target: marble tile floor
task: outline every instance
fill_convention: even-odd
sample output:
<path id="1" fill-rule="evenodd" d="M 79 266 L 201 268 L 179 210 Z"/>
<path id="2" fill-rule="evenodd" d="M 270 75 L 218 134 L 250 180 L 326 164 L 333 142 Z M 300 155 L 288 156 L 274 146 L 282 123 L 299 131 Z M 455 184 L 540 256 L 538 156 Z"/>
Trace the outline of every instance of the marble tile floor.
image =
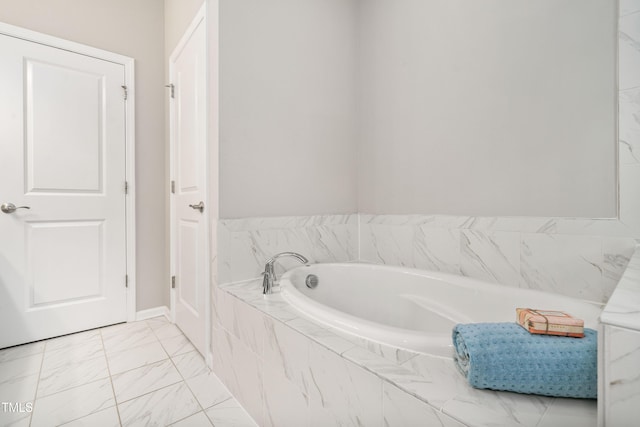
<path id="1" fill-rule="evenodd" d="M 0 350 L 0 426 L 89 426 L 94 427 L 109 426 L 191 426 L 240 427 L 257 425 L 250 417 L 219 380 L 207 367 L 202 357 L 176 326 L 163 317 L 116 325 Z"/>

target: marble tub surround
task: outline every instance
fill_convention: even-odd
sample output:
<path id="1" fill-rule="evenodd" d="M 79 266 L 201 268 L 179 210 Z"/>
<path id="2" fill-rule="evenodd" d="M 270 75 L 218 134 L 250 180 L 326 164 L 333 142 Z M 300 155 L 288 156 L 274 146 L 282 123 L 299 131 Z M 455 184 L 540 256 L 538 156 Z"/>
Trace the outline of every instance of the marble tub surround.
<path id="1" fill-rule="evenodd" d="M 553 398 L 473 389 L 457 371 L 451 359 L 400 351 L 338 333 L 305 317 L 285 302 L 277 292 L 265 298 L 260 293 L 260 279 L 220 286 L 215 289 L 214 348 L 218 349 L 214 358 L 214 370 L 238 400 L 260 425 L 297 426 L 356 425 L 379 426 L 431 425 L 460 426 L 505 425 L 513 426 L 566 425 L 596 426 L 596 404 L 592 401 Z"/>
<path id="2" fill-rule="evenodd" d="M 329 215 L 228 219 L 218 220 L 217 237 L 219 258 L 218 263 L 218 283 L 229 283 L 258 277 L 264 269 L 265 261 L 276 253 L 287 251 L 293 251 L 302 254 L 312 262 L 334 262 L 356 260 L 358 256 L 358 214 L 346 214 L 344 215 Z M 289 267 L 295 265 L 295 261 L 283 259 L 281 265 Z M 279 261 L 275 271 L 280 275 L 283 271 Z"/>
<path id="3" fill-rule="evenodd" d="M 599 381 L 600 393 L 603 397 L 599 403 L 599 425 L 630 426 L 637 422 L 637 409 L 640 405 L 640 245 L 635 251 L 618 285 L 601 315 L 600 340 L 600 348 L 605 349 L 600 356 L 600 364 Z"/>
<path id="4" fill-rule="evenodd" d="M 504 285 L 541 290 L 597 302 L 606 302 L 621 276 L 634 250 L 635 240 L 631 229 L 618 220 L 599 219 L 468 217 L 433 215 L 372 215 L 360 214 L 360 260 L 364 261 L 454 273 Z"/>

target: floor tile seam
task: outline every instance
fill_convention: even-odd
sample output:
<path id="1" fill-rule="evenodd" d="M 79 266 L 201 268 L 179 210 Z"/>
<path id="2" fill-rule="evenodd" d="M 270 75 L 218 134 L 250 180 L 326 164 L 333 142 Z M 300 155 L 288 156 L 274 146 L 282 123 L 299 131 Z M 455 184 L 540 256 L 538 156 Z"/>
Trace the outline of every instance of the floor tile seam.
<path id="1" fill-rule="evenodd" d="M 115 407 L 117 412 L 117 406 L 115 403 L 113 406 L 109 406 L 104 408 L 102 408 L 95 412 L 76 418 L 67 421 L 62 424 L 61 424 L 57 427 L 63 427 L 69 424 L 83 419 L 84 418 L 91 416 L 99 412 L 101 412 L 111 408 Z M 121 422 L 119 426 L 122 426 Z"/>
<path id="2" fill-rule="evenodd" d="M 152 320 L 155 319 L 161 316 L 157 316 L 157 317 L 146 319 L 144 321 L 151 329 L 155 331 L 155 329 L 165 326 L 167 324 L 171 324 L 170 320 L 163 316 L 165 320 L 163 321 L 156 321 Z M 161 324 L 155 328 L 151 325 L 155 323 Z"/>
<path id="3" fill-rule="evenodd" d="M 158 338 L 158 341 L 162 343 L 164 341 L 168 341 L 173 340 L 177 338 L 181 337 L 186 339 L 190 342 L 184 333 L 181 332 L 180 334 L 174 336 L 162 338 Z M 157 338 L 157 335 L 156 336 Z"/>
<path id="4" fill-rule="evenodd" d="M 169 354 L 169 352 L 163 343 L 161 339 L 160 342 L 160 343 L 164 351 L 168 354 L 170 358 L 188 353 L 195 350 L 196 351 L 197 351 L 190 341 L 183 335 L 184 337 L 193 348 L 191 349 L 187 349 L 183 352 L 179 352 L 174 354 Z M 172 337 L 175 338 L 177 337 Z"/>
<path id="5" fill-rule="evenodd" d="M 109 353 L 105 351 L 105 353 L 107 357 L 107 361 L 109 361 L 109 358 L 117 356 L 125 352 L 130 352 L 134 350 L 134 349 L 138 349 L 142 347 L 148 346 L 152 344 L 158 343 L 167 356 L 167 357 L 171 357 L 170 356 L 159 341 L 154 341 L 156 342 L 147 343 L 139 345 L 133 346 L 124 350 L 120 350 L 115 352 Z"/>
<path id="6" fill-rule="evenodd" d="M 195 394 L 192 390 L 184 376 L 180 371 L 172 357 L 170 355 L 170 360 L 183 382 L 189 392 L 195 400 L 197 404 L 201 411 L 205 411 Z M 189 416 L 194 415 L 193 413 Z"/>
<path id="7" fill-rule="evenodd" d="M 155 329 L 150 327 L 149 327 L 158 340 L 162 341 L 163 339 L 167 339 L 174 338 L 178 336 L 184 336 L 184 334 L 178 327 L 175 323 L 170 322 L 165 325 L 163 325 Z M 171 325 L 175 326 L 179 333 L 175 335 L 163 337 L 160 337 L 157 332 L 156 329 L 160 329 L 167 326 L 167 325 Z"/>
<path id="8" fill-rule="evenodd" d="M 177 354 L 173 356 L 169 356 L 174 364 L 174 366 L 176 362 L 172 359 L 184 356 L 185 356 L 191 353 L 194 353 L 202 358 L 202 356 L 199 352 L 199 351 L 195 349 L 184 353 Z M 212 372 L 210 368 L 206 365 L 206 361 L 205 363 L 203 357 L 203 363 L 208 372 Z M 184 379 L 186 380 L 203 374 L 198 374 L 200 375 L 194 375 L 193 377 L 185 378 Z M 176 369 L 178 369 L 176 364 Z"/>
<path id="9" fill-rule="evenodd" d="M 32 354 L 27 354 L 17 357 L 10 359 L 4 360 L 0 360 L 0 366 L 5 363 L 10 362 L 16 361 L 17 360 L 26 358 L 36 356 L 40 354 L 44 354 L 44 347 L 43 345 L 43 350 Z M 0 352 L 4 350 L 5 349 L 0 349 Z"/>
<path id="10" fill-rule="evenodd" d="M 53 337 L 46 341 L 53 341 L 51 342 L 46 342 L 45 348 L 44 352 L 51 351 L 69 351 L 70 348 L 84 345 L 88 345 L 92 340 L 99 341 L 102 346 L 102 336 L 99 330 L 93 329 L 95 338 L 91 339 L 79 340 L 75 342 L 71 342 L 66 344 L 63 342 L 68 338 L 76 338 L 80 337 L 84 334 L 87 334 L 88 331 L 82 331 L 72 334 L 65 335 L 60 337 Z M 62 341 L 62 345 L 57 344 L 60 341 Z M 52 344 L 56 344 L 53 348 Z"/>
<path id="11" fill-rule="evenodd" d="M 230 396 L 233 397 L 233 395 L 226 385 L 220 379 L 217 374 L 213 371 L 207 366 L 208 372 L 202 374 L 196 375 L 185 380 L 187 382 L 195 379 L 200 377 L 213 375 L 215 378 Z M 227 400 L 226 398 L 225 401 Z"/>
<path id="12" fill-rule="evenodd" d="M 232 399 L 236 401 L 236 406 L 231 406 L 224 408 L 219 408 L 223 410 L 226 409 L 234 410 L 238 409 L 242 412 L 244 417 L 250 420 L 253 426 L 260 427 L 260 426 L 244 407 L 244 406 L 239 403 L 235 398 L 229 398 L 224 401 L 217 404 L 208 408 L 205 412 L 205 414 L 213 426 L 217 427 L 213 420 L 209 416 L 206 411 L 210 411 L 216 407 Z"/>
<path id="13" fill-rule="evenodd" d="M 44 353 L 46 346 L 46 341 L 41 355 L 41 359 L 40 368 L 38 374 L 38 379 L 37 377 L 36 385 L 33 396 L 32 405 L 32 410 L 29 416 L 29 426 L 31 426 L 32 421 L 36 408 L 37 393 L 40 383 L 40 379 L 42 371 L 42 367 L 44 360 Z"/>
<path id="14" fill-rule="evenodd" d="M 148 342 L 136 343 L 135 345 L 131 346 L 125 346 L 124 348 L 116 349 L 116 350 L 105 348 L 105 353 L 108 355 L 112 356 L 122 352 L 134 350 L 132 349 L 150 345 L 156 343 L 160 344 L 160 341 L 153 337 L 153 340 L 149 340 Z"/>
<path id="15" fill-rule="evenodd" d="M 108 377 L 104 377 L 106 378 L 96 379 L 91 381 L 87 383 L 75 386 L 46 396 L 38 397 L 34 403 L 34 409 L 31 413 L 35 413 L 37 405 L 35 403 L 39 400 L 41 400 L 46 399 L 61 393 L 67 392 L 74 389 L 87 386 L 91 384 L 95 383 L 109 379 Z M 107 409 L 115 405 L 115 396 L 113 400 L 114 401 L 114 405 L 111 405 L 101 409 L 99 410 Z M 113 388 L 112 391 L 113 393 Z M 92 414 L 87 414 L 90 415 Z M 82 418 L 84 417 L 79 417 Z"/>
<path id="16" fill-rule="evenodd" d="M 34 358 L 38 356 L 40 356 L 41 357 L 40 362 L 40 366 L 39 371 L 41 368 L 44 355 L 44 353 L 40 354 L 41 355 L 36 354 L 23 357 L 4 362 L 0 362 L 0 366 L 1 368 L 4 364 L 18 361 L 22 359 L 30 358 Z M 29 373 L 31 374 L 26 374 L 26 376 L 32 375 L 38 373 L 34 371 L 35 372 Z"/>
<path id="17" fill-rule="evenodd" d="M 103 357 L 108 367 L 108 362 L 106 354 L 102 349 L 102 354 L 96 355 L 92 357 L 84 358 L 79 361 L 75 359 L 68 359 L 65 363 L 46 368 L 41 370 L 42 373 L 48 373 L 52 371 L 58 370 L 66 366 L 71 365 L 77 365 L 97 360 Z M 44 367 L 44 359 L 43 361 L 43 369 Z"/>
<path id="18" fill-rule="evenodd" d="M 227 398 L 208 407 L 203 410 L 205 412 L 215 407 L 227 402 L 232 399 L 237 401 L 234 396 L 230 393 L 230 397 Z M 241 407 L 242 407 L 239 403 L 237 404 Z"/>
<path id="19" fill-rule="evenodd" d="M 109 365 L 109 361 L 107 357 L 106 350 L 104 347 L 104 337 L 101 330 L 100 332 L 100 337 L 102 344 L 107 366 L 107 371 L 109 375 L 109 381 L 111 388 L 112 393 L 119 425 L 122 426 L 122 422 L 119 409 L 118 407 L 118 403 L 116 398 L 115 389 L 113 382 L 113 378 L 111 373 L 111 369 Z"/>
<path id="20" fill-rule="evenodd" d="M 156 329 L 160 329 L 166 326 L 166 325 L 164 325 L 160 327 L 155 329 L 151 328 L 152 332 L 156 337 L 159 340 L 174 338 L 178 336 L 184 336 L 184 333 L 179 329 L 175 323 L 169 323 L 168 325 L 172 325 L 176 327 L 176 329 L 178 329 L 177 333 L 175 335 L 167 336 L 162 336 L 164 337 L 159 336 L 156 330 Z"/>
<path id="21" fill-rule="evenodd" d="M 138 369 L 146 367 L 157 363 L 164 362 L 170 358 L 168 355 L 167 357 L 162 359 L 156 360 L 149 362 L 147 362 L 141 365 L 131 368 L 129 368 L 123 371 L 116 372 L 111 374 L 111 376 L 118 376 L 125 373 Z M 166 355 L 166 350 L 165 353 Z"/>
<path id="22" fill-rule="evenodd" d="M 111 335 L 106 337 L 102 334 L 102 341 L 105 349 L 109 346 L 111 346 L 111 342 L 115 341 L 116 343 L 124 341 L 135 335 L 140 335 L 144 334 L 144 337 L 152 337 L 158 340 L 157 336 L 153 332 L 151 328 L 147 326 L 148 331 L 144 330 L 123 331 L 122 333 Z"/>
<path id="23" fill-rule="evenodd" d="M 198 414 L 198 413 L 202 412 L 205 417 L 209 422 L 211 426 L 213 425 L 204 411 L 205 410 L 202 410 L 175 421 L 168 425 L 167 427 L 171 427 L 193 416 Z"/>
<path id="24" fill-rule="evenodd" d="M 152 330 L 149 326 L 145 326 L 145 328 L 139 329 L 130 328 L 129 330 L 124 329 L 121 331 L 106 334 L 101 332 L 101 334 L 103 345 L 106 340 L 108 342 L 114 340 L 120 340 L 125 339 L 129 336 L 139 334 L 144 332 L 145 334 L 150 335 L 156 337 Z M 148 331 L 144 329 L 148 329 Z"/>
<path id="25" fill-rule="evenodd" d="M 186 354 L 187 354 L 193 350 L 189 350 L 187 351 L 178 353 L 171 355 L 169 355 L 169 358 L 177 357 L 178 356 L 182 356 Z M 166 353 L 166 348 L 165 351 Z"/>
<path id="26" fill-rule="evenodd" d="M 88 382 L 82 383 L 83 384 L 78 384 L 68 387 L 54 391 L 45 395 L 38 395 L 37 391 L 39 390 L 39 384 L 38 383 L 38 387 L 36 391 L 36 397 L 39 399 L 48 397 L 63 392 L 92 383 L 98 381 L 108 379 L 110 380 L 110 376 L 107 372 L 107 375 L 103 377 L 99 378 L 95 378 Z"/>
<path id="27" fill-rule="evenodd" d="M 119 345 L 123 345 L 127 340 L 139 335 L 143 335 L 143 339 L 152 338 L 157 341 L 156 336 L 152 332 L 144 331 L 135 331 L 129 334 L 122 334 L 121 336 L 117 336 L 103 337 L 102 341 L 104 350 L 106 351 L 111 348 L 116 347 Z M 145 344 L 135 344 L 127 348 L 137 347 Z M 122 350 L 116 350 L 119 351 L 124 351 Z"/>
<path id="28" fill-rule="evenodd" d="M 51 347 L 47 346 L 44 351 L 45 354 L 53 354 L 61 352 L 68 352 L 76 350 L 78 348 L 84 347 L 88 347 L 91 345 L 99 345 L 103 351 L 104 349 L 103 343 L 101 337 L 99 337 L 94 340 L 90 340 L 83 342 L 77 342 L 67 346 L 55 347 Z"/>
<path id="29" fill-rule="evenodd" d="M 183 383 L 187 386 L 187 389 L 194 399 L 200 409 L 193 413 L 192 413 L 182 419 L 184 419 L 194 415 L 202 410 L 202 408 L 197 399 L 193 394 L 193 392 L 189 388 L 184 379 L 174 383 L 146 393 L 137 397 L 133 398 L 121 403 L 117 403 L 118 411 L 120 415 L 120 405 L 123 405 L 132 402 L 132 401 L 151 394 L 167 388 L 172 387 L 178 384 Z M 181 420 L 178 420 L 170 424 L 176 423 Z M 120 419 L 120 425 L 123 425 Z"/>
<path id="30" fill-rule="evenodd" d="M 124 404 L 136 399 L 146 396 L 150 394 L 161 390 L 175 385 L 185 381 L 182 379 L 177 381 L 176 381 L 158 388 L 146 392 L 141 394 L 134 397 L 129 398 L 120 402 L 115 397 L 116 403 L 116 405 Z"/>
<path id="31" fill-rule="evenodd" d="M 233 395 L 221 381 L 220 382 L 225 388 L 229 396 L 229 397 L 220 402 L 214 404 L 206 408 L 202 405 L 195 392 L 191 387 L 188 381 L 196 378 L 213 373 L 210 369 L 208 373 L 206 373 L 191 377 L 188 379 L 184 379 L 185 384 L 195 398 L 198 404 L 201 408 L 204 413 L 206 417 L 206 410 L 207 410 L 219 404 L 227 401 L 230 399 L 234 399 Z"/>
<path id="32" fill-rule="evenodd" d="M 115 373 L 110 375 L 112 377 L 117 377 L 123 374 L 128 373 L 135 370 L 140 369 L 154 365 L 163 363 L 170 359 L 170 357 L 167 357 L 167 358 L 145 364 L 134 368 L 128 369 L 125 371 Z"/>

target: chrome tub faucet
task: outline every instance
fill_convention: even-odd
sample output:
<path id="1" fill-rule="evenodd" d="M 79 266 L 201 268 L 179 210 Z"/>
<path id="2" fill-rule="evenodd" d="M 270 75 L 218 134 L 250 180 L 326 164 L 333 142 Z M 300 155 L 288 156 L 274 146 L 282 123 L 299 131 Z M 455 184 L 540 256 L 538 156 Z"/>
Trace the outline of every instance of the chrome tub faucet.
<path id="1" fill-rule="evenodd" d="M 283 252 L 275 255 L 267 260 L 265 266 L 263 282 L 263 294 L 271 294 L 273 287 L 277 282 L 274 266 L 276 260 L 283 257 L 292 257 L 304 264 L 308 264 L 309 262 L 307 258 L 297 253 L 293 252 Z"/>

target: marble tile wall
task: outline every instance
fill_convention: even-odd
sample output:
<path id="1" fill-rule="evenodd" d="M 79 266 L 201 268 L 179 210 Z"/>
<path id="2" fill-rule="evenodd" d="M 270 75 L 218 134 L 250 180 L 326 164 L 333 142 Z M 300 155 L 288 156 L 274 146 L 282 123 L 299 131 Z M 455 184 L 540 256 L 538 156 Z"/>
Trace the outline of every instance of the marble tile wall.
<path id="1" fill-rule="evenodd" d="M 458 274 L 508 286 L 542 290 L 599 302 L 606 302 L 616 285 L 635 247 L 634 231 L 619 220 L 531 218 L 483 218 L 448 216 L 404 215 L 372 215 L 360 214 L 360 261 L 440 271 Z"/>
<path id="2" fill-rule="evenodd" d="M 215 288 L 214 297 L 217 303 L 214 315 L 213 344 L 214 348 L 213 371 L 222 381 L 257 423 L 262 426 L 322 427 L 329 426 L 382 426 L 432 425 L 426 421 L 449 427 L 462 427 L 461 423 L 408 393 L 385 381 L 378 375 L 363 366 L 361 352 L 374 357 L 372 353 L 357 349 L 354 344 L 299 316 L 283 301 L 264 299 L 260 294 L 258 281 L 251 281 L 250 291 L 241 290 L 251 301 L 246 301 L 221 288 Z"/>
<path id="3" fill-rule="evenodd" d="M 216 289 L 215 298 L 219 302 L 216 319 L 214 371 L 261 426 L 386 426 L 440 425 L 450 427 L 489 425 L 503 425 L 528 427 L 561 425 L 563 421 L 571 421 L 568 425 L 596 426 L 596 403 L 592 400 L 584 401 L 473 389 L 457 371 L 451 359 L 406 353 L 400 357 L 389 357 L 355 337 L 336 333 L 336 330 L 310 320 L 287 303 L 277 291 L 265 299 L 260 292 L 260 279 L 225 285 Z"/>
<path id="4" fill-rule="evenodd" d="M 229 283 L 258 277 L 264 269 L 265 260 L 282 251 L 292 251 L 300 253 L 313 262 L 340 262 L 356 260 L 358 240 L 357 214 L 346 215 L 322 215 L 312 216 L 234 219 L 219 220 L 217 229 L 218 255 L 218 283 Z M 295 261 L 284 259 L 277 264 L 295 266 Z"/>
<path id="5" fill-rule="evenodd" d="M 619 283 L 603 311 L 601 318 L 599 349 L 603 349 L 599 355 L 599 394 L 604 397 L 599 400 L 599 426 L 624 426 L 631 425 L 636 422 L 637 409 L 640 403 L 640 244 L 631 259 Z"/>
<path id="6" fill-rule="evenodd" d="M 630 426 L 637 421 L 638 405 L 640 405 L 640 331 L 607 325 L 601 330 L 604 335 L 605 347 L 610 349 L 605 356 L 604 393 L 606 397 L 606 406 L 602 415 L 604 424 L 608 426 Z"/>
<path id="7" fill-rule="evenodd" d="M 635 245 L 634 230 L 620 221 L 607 219 L 527 218 L 481 218 L 449 216 L 352 214 L 299 217 L 256 218 L 218 221 L 218 246 L 217 283 L 229 283 L 258 277 L 263 270 L 265 260 L 280 251 L 297 251 L 314 262 L 342 262 L 354 260 L 440 271 L 463 275 L 509 286 L 543 290 L 605 303 L 623 272 Z M 282 259 L 282 267 L 292 267 L 296 261 Z"/>

